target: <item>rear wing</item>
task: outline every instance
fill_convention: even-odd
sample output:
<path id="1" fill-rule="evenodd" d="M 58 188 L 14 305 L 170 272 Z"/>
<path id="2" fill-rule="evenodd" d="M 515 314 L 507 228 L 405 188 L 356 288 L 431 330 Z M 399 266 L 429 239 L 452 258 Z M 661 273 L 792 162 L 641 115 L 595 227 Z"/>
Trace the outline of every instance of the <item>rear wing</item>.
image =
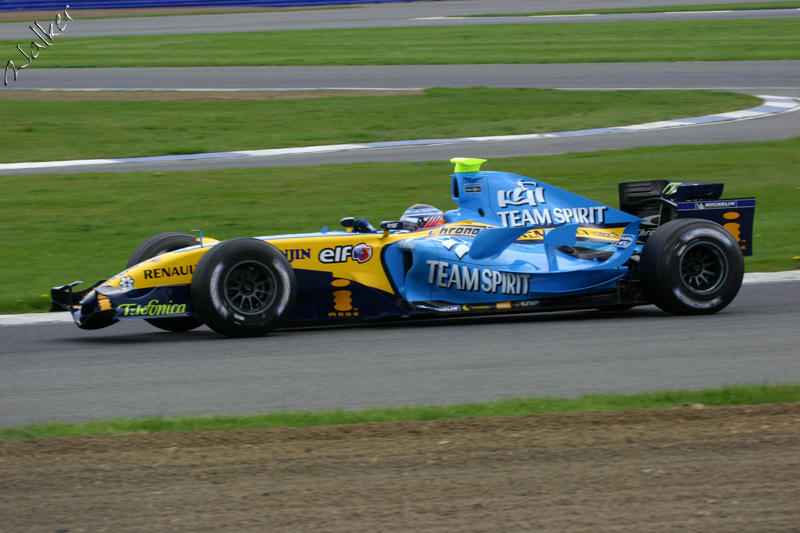
<path id="1" fill-rule="evenodd" d="M 724 183 L 689 182 L 661 180 L 619 183 L 620 210 L 640 217 L 646 220 L 640 225 L 639 242 L 644 242 L 657 227 L 671 220 L 681 218 L 697 218 L 713 221 L 725 227 L 739 242 L 743 255 L 748 256 L 752 255 L 753 220 L 755 207 L 755 198 L 721 199 Z"/>

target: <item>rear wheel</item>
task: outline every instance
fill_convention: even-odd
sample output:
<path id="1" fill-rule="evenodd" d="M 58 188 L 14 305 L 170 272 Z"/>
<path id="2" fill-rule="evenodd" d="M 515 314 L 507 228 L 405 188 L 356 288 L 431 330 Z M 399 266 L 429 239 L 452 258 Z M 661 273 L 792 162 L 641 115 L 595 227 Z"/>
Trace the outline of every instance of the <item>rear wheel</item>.
<path id="1" fill-rule="evenodd" d="M 162 254 L 197 244 L 197 238 L 190 234 L 178 232 L 166 232 L 154 236 L 146 240 L 135 249 L 125 268 L 129 268 L 147 260 Z M 202 325 L 202 321 L 195 317 L 175 317 L 173 318 L 159 318 L 145 319 L 145 321 L 160 329 L 173 332 L 180 332 L 192 330 Z"/>
<path id="2" fill-rule="evenodd" d="M 193 308 L 207 325 L 219 333 L 233 337 L 248 337 L 265 335 L 282 324 L 291 312 L 296 296 L 296 282 L 293 269 L 282 253 L 270 244 L 257 239 L 243 238 L 229 240 L 215 246 L 203 256 L 196 266 L 191 286 L 191 297 Z"/>
<path id="3" fill-rule="evenodd" d="M 736 296 L 741 286 L 744 270 L 744 261 L 738 242 L 725 228 L 713 222 L 699 219 L 679 219 L 667 223 L 657 229 L 646 242 L 641 255 L 640 270 L 644 291 L 657 306 L 668 312 L 685 315 L 714 313 L 726 307 Z"/>

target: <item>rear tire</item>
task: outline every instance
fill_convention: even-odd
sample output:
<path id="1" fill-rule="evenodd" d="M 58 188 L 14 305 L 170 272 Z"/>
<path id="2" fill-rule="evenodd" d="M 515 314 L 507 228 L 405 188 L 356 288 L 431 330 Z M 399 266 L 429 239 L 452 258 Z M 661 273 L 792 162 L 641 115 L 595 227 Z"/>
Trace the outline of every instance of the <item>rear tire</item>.
<path id="1" fill-rule="evenodd" d="M 261 240 L 250 238 L 241 238 L 226 241 L 216 245 L 200 259 L 195 269 L 191 287 L 191 298 L 193 307 L 203 321 L 217 332 L 230 337 L 244 337 L 263 336 L 281 325 L 290 314 L 296 298 L 296 282 L 293 269 L 283 254 L 273 246 Z"/>
<path id="2" fill-rule="evenodd" d="M 710 314 L 722 310 L 735 298 L 741 286 L 744 270 L 743 256 L 738 242 L 725 228 L 713 222 L 699 219 L 679 219 L 671 221 L 656 229 L 644 245 L 640 263 L 640 274 L 645 293 L 660 309 L 674 314 L 689 315 Z"/>
<path id="3" fill-rule="evenodd" d="M 165 253 L 198 244 L 197 237 L 190 234 L 178 232 L 165 232 L 154 236 L 146 240 L 135 249 L 128 262 L 126 268 L 134 266 L 144 261 Z M 202 325 L 202 321 L 195 317 L 175 317 L 173 318 L 160 318 L 146 319 L 144 320 L 157 328 L 172 332 L 182 332 L 194 329 Z"/>

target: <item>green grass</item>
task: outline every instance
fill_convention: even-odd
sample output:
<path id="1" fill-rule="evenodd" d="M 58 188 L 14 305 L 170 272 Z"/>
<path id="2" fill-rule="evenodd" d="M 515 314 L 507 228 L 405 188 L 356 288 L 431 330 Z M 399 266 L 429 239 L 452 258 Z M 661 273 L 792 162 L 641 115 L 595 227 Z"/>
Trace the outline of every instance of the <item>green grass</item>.
<path id="1" fill-rule="evenodd" d="M 41 52 L 31 67 L 165 67 L 206 66 L 456 64 L 610 62 L 782 60 L 800 59 L 800 19 L 706 20 L 572 24 L 545 24 L 327 30 L 81 38 L 57 38 L 53 46 Z M 26 36 L 17 41 L 0 41 L 0 49 L 8 59 L 26 61 L 15 47 L 25 43 Z"/>
<path id="2" fill-rule="evenodd" d="M 447 209 L 454 207 L 449 192 L 450 162 L 380 163 L 325 166 L 152 173 L 112 173 L 27 175 L 0 177 L 0 222 L 4 235 L 0 268 L 0 313 L 45 310 L 49 305 L 49 288 L 79 279 L 89 282 L 105 279 L 123 270 L 128 258 L 138 244 L 150 236 L 163 231 L 188 231 L 197 227 L 216 239 L 320 230 L 323 225 L 335 227 L 343 216 L 364 216 L 374 222 L 398 216 L 412 203 L 425 202 Z M 726 184 L 725 197 L 757 197 L 754 239 L 755 256 L 746 259 L 747 271 L 776 271 L 800 268 L 800 243 L 794 231 L 800 199 L 800 137 L 785 141 L 662 147 L 492 160 L 483 166 L 488 170 L 504 170 L 530 176 L 616 207 L 618 182 L 651 179 L 720 181 Z"/>
<path id="3" fill-rule="evenodd" d="M 0 162 L 8 162 L 125 157 L 260 149 L 332 144 L 493 135 L 523 134 L 632 124 L 743 109 L 757 105 L 762 101 L 749 95 L 700 91 L 656 91 L 582 92 L 534 89 L 441 88 L 405 96 L 348 98 L 344 97 L 267 101 L 251 100 L 204 102 L 91 101 L 0 100 Z"/>
<path id="4" fill-rule="evenodd" d="M 583 396 L 575 399 L 553 398 L 521 398 L 481 404 L 387 408 L 376 408 L 359 411 L 288 412 L 258 415 L 225 415 L 194 417 L 170 417 L 158 416 L 132 420 L 118 419 L 69 424 L 55 423 L 5 428 L 0 430 L 0 440 L 33 439 L 80 435 L 102 435 L 186 431 L 236 430 L 277 427 L 298 427 L 351 424 L 367 422 L 418 421 L 466 417 L 511 416 L 558 413 L 677 407 L 687 404 L 701 404 L 709 406 L 762 404 L 769 403 L 791 403 L 800 401 L 800 385 L 748 385 L 696 391 L 667 391 L 630 395 L 603 394 Z"/>
<path id="5" fill-rule="evenodd" d="M 477 15 L 465 15 L 465 17 L 494 17 L 527 16 L 569 15 L 580 14 L 615 14 L 638 13 L 686 12 L 726 10 L 734 10 L 738 11 L 747 10 L 794 9 L 800 8 L 800 1 L 777 1 L 775 2 L 763 2 L 719 4 L 689 5 L 645 6 L 626 8 L 590 9 L 527 12 L 511 14 L 507 13 L 493 13 Z"/>

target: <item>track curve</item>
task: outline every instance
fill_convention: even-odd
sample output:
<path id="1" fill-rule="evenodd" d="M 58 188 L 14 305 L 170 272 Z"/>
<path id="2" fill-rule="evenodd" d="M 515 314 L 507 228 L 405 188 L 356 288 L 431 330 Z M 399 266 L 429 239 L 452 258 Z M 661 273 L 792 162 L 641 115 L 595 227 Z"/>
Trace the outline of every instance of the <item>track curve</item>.
<path id="1" fill-rule="evenodd" d="M 108 88 L 108 80 L 113 78 L 116 89 L 196 89 L 203 88 L 230 89 L 349 88 L 379 87 L 408 88 L 489 86 L 496 87 L 558 88 L 596 90 L 623 89 L 722 89 L 758 95 L 768 94 L 800 98 L 800 61 L 767 61 L 761 62 L 688 63 L 657 63 L 493 65 L 303 67 L 253 67 L 154 69 L 33 69 L 18 89 Z M 483 157 L 513 157 L 636 147 L 787 139 L 800 134 L 800 113 L 785 113 L 759 119 L 664 130 L 585 137 L 489 141 L 460 146 L 446 145 L 407 146 L 348 152 L 171 161 L 139 161 L 116 164 L 102 169 L 115 172 L 193 170 L 232 168 L 294 166 L 364 162 L 431 161 L 481 153 Z M 0 175 L 32 173 L 64 173 L 97 171 L 92 165 L 71 165 L 46 169 L 0 170 Z"/>

